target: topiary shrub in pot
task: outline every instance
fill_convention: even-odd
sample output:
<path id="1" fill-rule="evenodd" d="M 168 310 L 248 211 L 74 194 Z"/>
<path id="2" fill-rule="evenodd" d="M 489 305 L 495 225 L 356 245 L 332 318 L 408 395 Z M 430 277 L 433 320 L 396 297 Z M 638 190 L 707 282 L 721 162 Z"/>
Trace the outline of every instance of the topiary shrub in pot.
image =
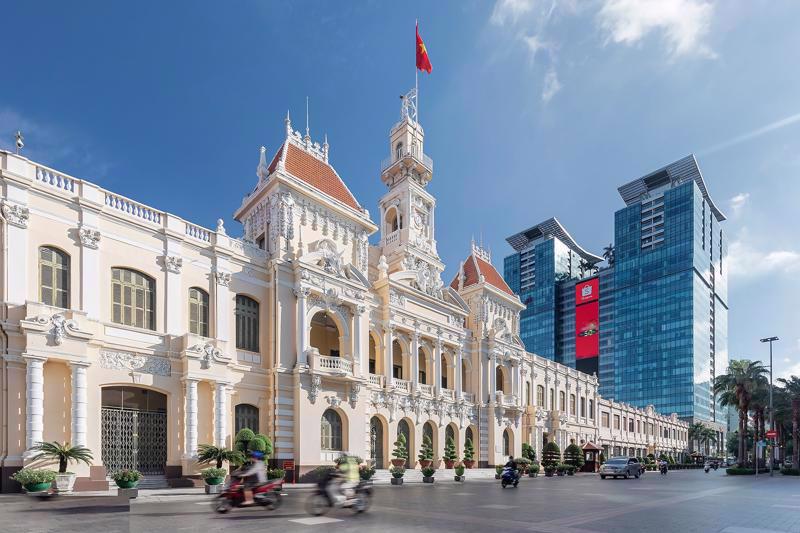
<path id="1" fill-rule="evenodd" d="M 532 464 L 537 458 L 535 449 L 530 445 L 526 443 L 522 443 L 522 457 L 530 460 Z"/>
<path id="2" fill-rule="evenodd" d="M 568 445 L 564 453 L 564 462 L 565 464 L 573 466 L 574 468 L 572 473 L 574 474 L 574 470 L 580 469 L 585 463 L 583 451 L 577 444 L 571 443 L 573 444 Z"/>
<path id="3" fill-rule="evenodd" d="M 396 468 L 403 468 L 408 458 L 407 443 L 404 433 L 399 433 L 397 439 L 394 444 L 394 448 L 391 461 L 392 466 Z M 401 482 L 402 480 L 402 476 L 400 476 Z"/>
<path id="4" fill-rule="evenodd" d="M 516 459 L 517 464 L 521 475 L 527 474 L 529 470 L 531 464 L 531 460 L 525 457 L 521 457 Z"/>
<path id="5" fill-rule="evenodd" d="M 530 466 L 528 470 L 529 474 L 529 477 L 537 477 L 540 471 L 540 466 L 538 462 L 533 462 Z"/>
<path id="6" fill-rule="evenodd" d="M 471 439 L 467 438 L 465 442 L 463 454 L 463 463 L 465 467 L 469 469 L 473 468 L 475 464 L 474 455 L 474 447 Z"/>
<path id="7" fill-rule="evenodd" d="M 40 442 L 31 448 L 33 451 L 38 452 L 34 458 L 57 461 L 59 465 L 58 471 L 55 476 L 55 488 L 58 493 L 68 493 L 72 491 L 76 477 L 76 474 L 67 471 L 68 463 L 77 463 L 82 462 L 90 466 L 93 459 L 91 451 L 87 448 L 81 445 L 72 446 L 68 443 L 62 444 L 56 441 L 51 442 Z"/>
<path id="8" fill-rule="evenodd" d="M 135 488 L 142 476 L 142 475 L 138 470 L 132 469 L 123 469 L 113 473 L 111 477 L 115 482 L 119 488 L 126 489 Z"/>
<path id="9" fill-rule="evenodd" d="M 369 481 L 374 475 L 376 471 L 376 467 L 369 465 L 360 465 L 359 470 L 359 476 L 361 480 L 365 481 Z"/>
<path id="10" fill-rule="evenodd" d="M 502 465 L 496 465 L 495 468 L 496 471 L 495 478 L 497 480 L 501 479 L 502 475 L 502 470 L 503 472 L 504 466 Z"/>
<path id="11" fill-rule="evenodd" d="M 545 470 L 545 475 L 548 477 L 552 477 L 561 461 L 561 455 L 559 446 L 555 442 L 551 441 L 546 443 L 542 451 L 542 459 L 541 463 Z"/>
<path id="12" fill-rule="evenodd" d="M 426 483 L 434 483 L 434 475 L 436 471 L 433 467 L 428 466 L 422 468 L 423 482 Z"/>
<path id="13" fill-rule="evenodd" d="M 19 483 L 24 487 L 25 491 L 31 493 L 48 491 L 56 477 L 55 471 L 45 469 L 23 468 L 10 477 Z"/>
<path id="14" fill-rule="evenodd" d="M 567 469 L 567 465 L 563 464 L 559 464 L 557 465 L 556 466 L 556 472 L 557 476 L 561 477 L 566 475 Z"/>
<path id="15" fill-rule="evenodd" d="M 458 457 L 453 437 L 447 437 L 446 444 L 443 457 L 446 469 L 452 469 L 454 465 L 458 459 Z"/>
<path id="16" fill-rule="evenodd" d="M 228 472 L 222 468 L 210 467 L 199 471 L 202 477 L 207 485 L 215 486 L 223 483 Z"/>
<path id="17" fill-rule="evenodd" d="M 403 477 L 405 473 L 405 468 L 402 466 L 392 466 L 389 470 L 392 477 L 391 482 L 392 485 L 403 485 Z"/>
<path id="18" fill-rule="evenodd" d="M 269 469 L 267 473 L 267 476 L 268 480 L 279 479 L 284 479 L 286 473 L 284 469 L 276 468 L 274 469 Z"/>
<path id="19" fill-rule="evenodd" d="M 454 474 L 455 472 L 454 480 L 457 482 L 461 482 L 465 481 L 465 465 L 461 462 L 459 462 L 454 465 Z"/>
<path id="20" fill-rule="evenodd" d="M 424 435 L 422 445 L 420 451 L 418 455 L 418 461 L 422 469 L 429 468 L 433 461 L 433 446 L 430 437 Z"/>

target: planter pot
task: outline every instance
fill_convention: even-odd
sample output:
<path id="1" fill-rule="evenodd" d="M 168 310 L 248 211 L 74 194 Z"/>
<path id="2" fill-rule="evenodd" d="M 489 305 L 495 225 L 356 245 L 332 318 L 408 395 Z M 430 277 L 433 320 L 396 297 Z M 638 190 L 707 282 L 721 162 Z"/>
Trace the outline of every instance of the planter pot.
<path id="1" fill-rule="evenodd" d="M 545 474 L 546 477 L 552 477 L 554 476 L 554 472 L 550 471 L 546 471 Z"/>
<path id="2" fill-rule="evenodd" d="M 32 483 L 24 485 L 25 490 L 32 493 L 35 492 L 43 492 L 48 490 L 52 486 L 52 482 L 46 482 L 42 483 Z"/>
<path id="3" fill-rule="evenodd" d="M 432 475 L 431 477 L 423 476 L 423 482 L 426 483 L 434 483 L 434 478 Z"/>
<path id="4" fill-rule="evenodd" d="M 455 461 L 445 460 L 444 459 L 445 468 L 448 469 L 453 469 L 454 465 L 455 465 Z"/>
<path id="5" fill-rule="evenodd" d="M 529 472 L 528 476 L 532 478 L 534 478 L 538 476 L 538 472 Z"/>
<path id="6" fill-rule="evenodd" d="M 70 473 L 63 474 L 56 474 L 56 478 L 53 483 L 55 487 L 56 492 L 61 493 L 67 493 L 72 492 L 76 477 L 76 474 Z"/>
<path id="7" fill-rule="evenodd" d="M 429 467 L 432 463 L 434 461 L 430 460 L 420 460 L 419 463 L 421 468 L 425 468 Z"/>
<path id="8" fill-rule="evenodd" d="M 460 476 L 455 474 L 454 479 L 457 482 L 463 482 L 465 481 L 465 477 L 464 475 Z"/>
<path id="9" fill-rule="evenodd" d="M 562 477 L 566 474 L 563 472 L 557 472 L 557 476 Z"/>
<path id="10" fill-rule="evenodd" d="M 207 486 L 214 486 L 222 484 L 224 482 L 224 478 L 220 477 L 214 477 L 212 478 L 205 478 L 204 480 Z"/>
<path id="11" fill-rule="evenodd" d="M 466 459 L 462 461 L 464 465 L 467 469 L 471 469 L 473 468 L 475 464 L 475 460 L 466 460 Z"/>
<path id="12" fill-rule="evenodd" d="M 502 475 L 501 477 L 501 474 L 495 474 L 495 479 L 497 480 L 501 479 Z"/>
<path id="13" fill-rule="evenodd" d="M 403 478 L 398 478 L 392 477 L 390 481 L 391 483 L 391 485 L 402 485 L 403 483 Z"/>
<path id="14" fill-rule="evenodd" d="M 391 461 L 392 466 L 397 467 L 403 467 L 405 464 L 406 460 L 404 459 L 393 458 Z"/>
<path id="15" fill-rule="evenodd" d="M 208 494 L 221 494 L 222 492 L 222 487 L 224 487 L 220 484 L 211 485 L 206 483 L 205 488 L 205 493 Z"/>
<path id="16" fill-rule="evenodd" d="M 130 489 L 135 488 L 138 483 L 138 481 L 115 481 L 116 484 L 119 488 L 124 489 Z"/>
<path id="17" fill-rule="evenodd" d="M 568 474 L 566 475 L 573 476 L 574 474 L 574 472 L 570 471 L 566 473 Z"/>

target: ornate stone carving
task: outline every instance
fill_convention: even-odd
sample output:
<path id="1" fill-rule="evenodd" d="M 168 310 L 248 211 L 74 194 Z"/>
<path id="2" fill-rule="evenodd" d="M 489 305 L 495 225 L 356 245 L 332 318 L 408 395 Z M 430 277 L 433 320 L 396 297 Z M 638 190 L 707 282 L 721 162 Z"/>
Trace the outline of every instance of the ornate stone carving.
<path id="1" fill-rule="evenodd" d="M 391 289 L 389 295 L 390 304 L 395 305 L 400 307 L 404 307 L 406 300 L 404 295 L 395 290 Z"/>
<path id="2" fill-rule="evenodd" d="M 381 255 L 378 263 L 377 267 L 379 274 L 379 278 L 386 278 L 388 275 L 388 264 L 385 255 Z"/>
<path id="3" fill-rule="evenodd" d="M 320 391 L 321 385 L 321 376 L 317 375 L 313 375 L 311 378 L 311 382 L 308 394 L 308 398 L 310 403 L 314 404 L 318 397 Z"/>
<path id="4" fill-rule="evenodd" d="M 355 408 L 358 401 L 358 397 L 362 386 L 358 383 L 354 383 L 351 385 L 349 399 L 351 407 Z"/>
<path id="5" fill-rule="evenodd" d="M 227 287 L 229 286 L 231 279 L 231 274 L 227 272 L 214 271 L 214 276 L 216 283 L 222 286 Z"/>
<path id="6" fill-rule="evenodd" d="M 333 407 L 339 407 L 341 404 L 341 399 L 336 395 L 331 395 L 333 396 L 328 396 L 326 399 L 330 406 Z"/>
<path id="7" fill-rule="evenodd" d="M 3 216 L 9 224 L 23 229 L 27 228 L 29 217 L 29 209 L 25 207 L 16 204 L 12 204 L 3 200 L 1 208 Z"/>
<path id="8" fill-rule="evenodd" d="M 43 325 L 51 324 L 50 334 L 51 334 L 54 345 L 61 345 L 68 330 L 71 331 L 75 331 L 79 329 L 76 321 L 72 320 L 68 320 L 61 314 L 55 314 L 49 317 L 43 316 L 36 317 L 36 323 Z"/>
<path id="9" fill-rule="evenodd" d="M 202 368 L 210 368 L 212 362 L 216 362 L 223 363 L 228 362 L 230 358 L 225 356 L 214 344 L 208 342 L 204 344 L 198 344 L 191 347 L 186 351 L 195 353 L 200 355 Z"/>
<path id="10" fill-rule="evenodd" d="M 297 298 L 307 298 L 310 294 L 310 289 L 308 288 L 296 288 L 292 290 L 294 294 Z"/>
<path id="11" fill-rule="evenodd" d="M 169 359 L 158 356 L 132 353 L 128 352 L 102 350 L 100 353 L 100 366 L 103 368 L 117 370 L 127 370 L 155 375 L 167 376 L 171 376 L 171 365 Z"/>
<path id="12" fill-rule="evenodd" d="M 182 258 L 177 256 L 170 256 L 166 255 L 168 256 L 164 256 L 164 261 L 165 267 L 168 272 L 176 274 L 180 274 L 182 266 Z"/>
<path id="13" fill-rule="evenodd" d="M 331 240 L 321 240 L 317 249 L 321 256 L 321 265 L 324 271 L 333 275 L 343 277 L 342 265 L 343 266 L 342 252 L 338 252 L 335 245 Z"/>
<path id="14" fill-rule="evenodd" d="M 85 227 L 79 227 L 78 232 L 82 247 L 83 246 L 90 249 L 98 249 L 99 245 L 99 241 L 101 237 L 99 230 Z"/>

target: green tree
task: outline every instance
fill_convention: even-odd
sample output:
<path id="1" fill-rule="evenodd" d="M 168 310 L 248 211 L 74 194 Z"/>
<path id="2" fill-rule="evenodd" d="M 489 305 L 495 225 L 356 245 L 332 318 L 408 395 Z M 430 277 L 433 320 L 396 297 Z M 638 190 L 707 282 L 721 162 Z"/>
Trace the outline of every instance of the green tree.
<path id="1" fill-rule="evenodd" d="M 224 462 L 228 462 L 234 466 L 238 466 L 244 462 L 244 455 L 240 452 L 208 444 L 201 444 L 198 449 L 198 462 L 201 464 L 209 464 L 214 463 L 217 468 L 222 468 Z"/>
<path id="2" fill-rule="evenodd" d="M 408 459 L 408 453 L 407 442 L 404 433 L 399 433 L 397 438 L 394 444 L 393 457 L 397 459 Z"/>
<path id="3" fill-rule="evenodd" d="M 235 449 L 240 452 L 244 454 L 248 451 L 249 442 L 255 438 L 255 433 L 248 428 L 242 428 L 236 435 L 234 440 L 235 444 Z"/>
<path id="4" fill-rule="evenodd" d="M 446 442 L 443 458 L 447 461 L 458 461 L 458 456 L 455 445 L 453 437 L 447 437 Z"/>
<path id="5" fill-rule="evenodd" d="M 740 465 L 745 465 L 747 461 L 747 452 L 745 436 L 747 432 L 747 419 L 753 393 L 766 385 L 766 369 L 761 362 L 755 362 L 747 360 L 731 360 L 726 373 L 718 376 L 714 379 L 713 391 L 719 400 L 721 407 L 736 406 L 739 414 L 739 443 L 737 456 Z"/>
<path id="6" fill-rule="evenodd" d="M 783 389 L 790 400 L 791 408 L 791 425 L 792 447 L 792 469 L 800 469 L 800 377 L 792 375 L 789 379 L 781 378 L 777 380 L 783 385 Z"/>
<path id="7" fill-rule="evenodd" d="M 542 453 L 542 459 L 541 464 L 546 468 L 550 467 L 554 467 L 560 463 L 561 463 L 561 452 L 559 446 L 555 442 L 551 441 L 544 446 Z"/>
<path id="8" fill-rule="evenodd" d="M 565 448 L 564 455 L 564 463 L 575 466 L 579 470 L 584 464 L 584 457 L 582 449 L 576 444 L 572 443 Z"/>
<path id="9" fill-rule="evenodd" d="M 536 461 L 536 452 L 534 448 L 530 445 L 526 443 L 522 443 L 522 457 L 528 459 L 533 462 Z"/>
<path id="10" fill-rule="evenodd" d="M 429 461 L 433 459 L 433 447 L 431 439 L 425 434 L 418 456 L 418 461 Z"/>
<path id="11" fill-rule="evenodd" d="M 701 435 L 706 426 L 699 422 L 695 422 L 689 427 L 688 432 L 688 436 L 690 452 L 693 453 L 695 452 Z"/>
<path id="12" fill-rule="evenodd" d="M 463 454 L 464 456 L 464 460 L 470 461 L 474 459 L 474 447 L 471 439 L 467 438 L 465 442 Z"/>
<path id="13" fill-rule="evenodd" d="M 63 474 L 67 472 L 67 467 L 69 462 L 82 462 L 90 466 L 93 458 L 91 451 L 87 448 L 81 445 L 72 446 L 68 443 L 62 444 L 56 441 L 51 442 L 39 442 L 31 448 L 34 451 L 38 452 L 37 458 L 43 458 L 58 461 L 59 465 L 58 473 Z"/>

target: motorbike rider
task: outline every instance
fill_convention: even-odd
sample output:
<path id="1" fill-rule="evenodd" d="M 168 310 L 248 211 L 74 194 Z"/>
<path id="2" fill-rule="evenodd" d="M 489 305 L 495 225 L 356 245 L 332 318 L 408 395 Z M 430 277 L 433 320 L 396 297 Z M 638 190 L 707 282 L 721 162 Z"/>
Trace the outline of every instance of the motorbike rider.
<path id="1" fill-rule="evenodd" d="M 266 466 L 263 460 L 264 454 L 259 451 L 249 451 L 250 461 L 231 474 L 240 477 L 244 479 L 244 485 L 243 490 L 244 500 L 242 505 L 254 505 L 253 494 L 253 489 L 258 486 L 267 482 Z"/>
<path id="2" fill-rule="evenodd" d="M 512 472 L 515 478 L 519 478 L 519 472 L 518 465 L 513 456 L 509 456 L 509 460 L 508 461 L 504 466 L 504 468 L 509 468 Z"/>
<path id="3" fill-rule="evenodd" d="M 352 497 L 354 488 L 357 486 L 359 477 L 358 465 L 354 457 L 343 453 L 337 462 L 336 468 L 331 474 L 331 478 L 326 486 L 327 492 L 332 502 L 337 505 L 346 505 L 348 499 Z"/>

